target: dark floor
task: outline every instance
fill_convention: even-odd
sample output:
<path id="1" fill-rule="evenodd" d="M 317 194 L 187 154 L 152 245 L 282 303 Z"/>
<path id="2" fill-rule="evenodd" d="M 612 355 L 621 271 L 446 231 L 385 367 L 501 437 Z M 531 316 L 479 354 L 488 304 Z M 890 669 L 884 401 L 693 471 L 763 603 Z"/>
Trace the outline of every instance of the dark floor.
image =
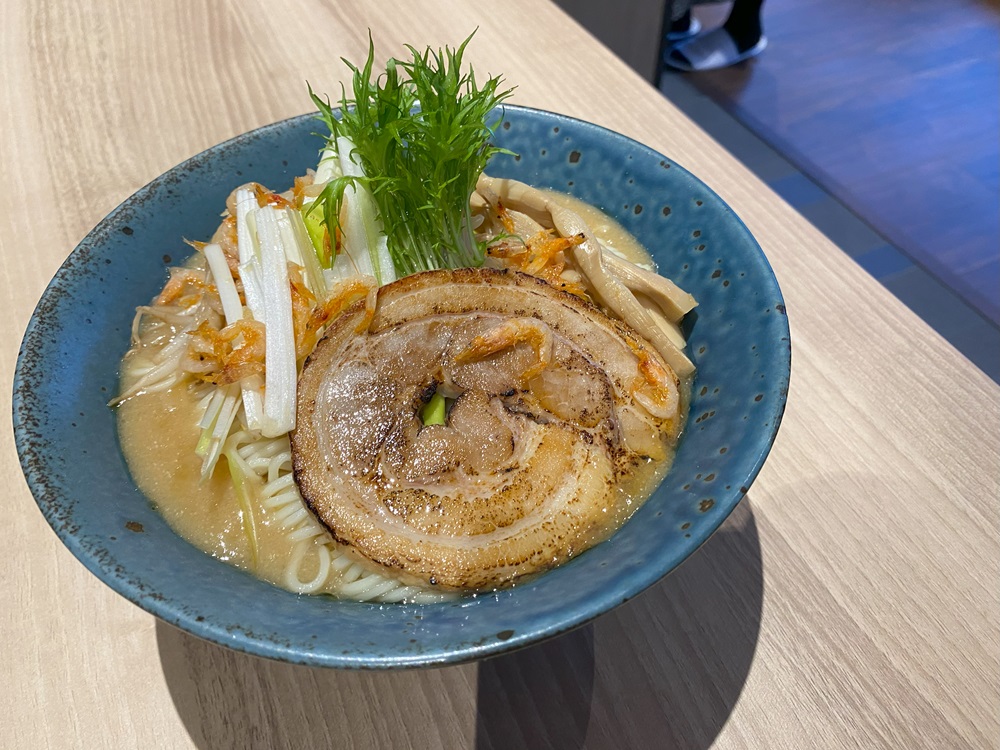
<path id="1" fill-rule="evenodd" d="M 664 73 L 659 85 L 663 93 L 991 377 L 1000 382 L 1000 28 L 1000 0 L 911 0 L 907 2 L 869 3 L 865 0 L 766 0 L 763 19 L 770 45 L 760 58 L 728 69 L 696 74 Z M 709 29 L 725 20 L 727 5 L 696 5 L 695 13 Z"/>

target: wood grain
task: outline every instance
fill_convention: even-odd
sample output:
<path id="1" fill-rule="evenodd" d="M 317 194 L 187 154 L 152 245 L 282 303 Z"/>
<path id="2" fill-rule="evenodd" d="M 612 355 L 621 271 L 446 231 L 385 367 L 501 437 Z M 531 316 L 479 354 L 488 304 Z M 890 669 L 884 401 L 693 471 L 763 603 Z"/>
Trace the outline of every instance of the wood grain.
<path id="1" fill-rule="evenodd" d="M 770 258 L 785 295 L 793 339 L 793 378 L 784 424 L 768 462 L 744 503 L 693 559 L 643 595 L 579 631 L 530 649 L 474 665 L 416 672 L 371 674 L 306 669 L 244 656 L 175 631 L 113 594 L 78 564 L 47 527 L 21 478 L 11 432 L 4 433 L 1 460 L 13 483 L 1 499 L 8 550 L 0 583 L 1 747 L 403 747 L 986 748 L 1000 737 L 999 650 L 1000 390 L 609 52 L 551 4 L 514 0 L 501 7 L 427 0 L 388 6 L 361 2 L 209 3 L 11 2 L 1 28 L 0 165 L 12 199 L 0 217 L 0 291 L 6 301 L 0 369 L 10 384 L 23 329 L 49 277 L 84 234 L 133 190 L 194 153 L 245 130 L 310 110 L 302 79 L 333 92 L 344 71 L 336 57 L 361 58 L 369 27 L 387 55 L 405 43 L 450 45 L 480 27 L 469 54 L 477 70 L 505 73 L 519 101 L 607 125 L 670 155 L 707 181 L 743 218 Z"/>

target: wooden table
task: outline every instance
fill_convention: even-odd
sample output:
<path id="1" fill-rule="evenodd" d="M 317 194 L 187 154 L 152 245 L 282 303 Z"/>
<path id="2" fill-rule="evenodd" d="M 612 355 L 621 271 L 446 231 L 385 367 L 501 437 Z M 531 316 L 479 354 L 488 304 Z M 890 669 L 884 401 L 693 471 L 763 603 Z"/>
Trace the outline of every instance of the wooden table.
<path id="1" fill-rule="evenodd" d="M 401 673 L 356 673 L 294 667 L 233 653 L 166 626 L 110 591 L 75 560 L 48 528 L 23 482 L 9 429 L 3 436 L 5 556 L 0 581 L 0 746 L 12 748 L 416 747 L 983 748 L 1000 742 L 999 542 L 1000 390 L 642 80 L 549 3 L 335 2 L 150 3 L 40 0 L 8 3 L 1 27 L 0 166 L 7 194 L 0 220 L 3 379 L 10 384 L 20 337 L 45 284 L 74 245 L 110 210 L 144 183 L 192 154 L 241 132 L 312 109 L 303 82 L 333 93 L 344 70 L 337 58 L 362 59 L 370 26 L 381 52 L 399 54 L 403 43 L 453 45 L 478 26 L 468 59 L 482 72 L 501 73 L 518 87 L 515 102 L 563 112 L 625 133 L 676 159 L 712 186 L 743 218 L 770 258 L 784 292 L 792 326 L 794 371 L 785 420 L 769 461 L 741 506 L 699 553 L 650 591 L 579 631 L 528 650 L 474 665 Z"/>

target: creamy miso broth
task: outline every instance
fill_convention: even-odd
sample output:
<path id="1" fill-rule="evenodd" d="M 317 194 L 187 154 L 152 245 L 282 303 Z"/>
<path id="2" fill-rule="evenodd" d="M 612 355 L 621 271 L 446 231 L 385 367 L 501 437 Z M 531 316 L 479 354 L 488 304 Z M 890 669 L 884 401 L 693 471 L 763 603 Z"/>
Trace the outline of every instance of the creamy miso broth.
<path id="1" fill-rule="evenodd" d="M 297 593 L 337 593 L 344 577 L 331 570 L 327 580 L 312 590 L 303 592 L 303 585 L 313 581 L 320 571 L 322 549 L 333 543 L 325 534 L 305 543 L 295 541 L 282 521 L 289 513 L 309 513 L 299 500 L 296 508 L 269 510 L 262 504 L 259 494 L 264 482 L 257 482 L 254 491 L 259 495 L 253 505 L 253 521 L 258 549 L 252 549 L 244 523 L 250 522 L 238 498 L 224 458 L 207 480 L 201 481 L 201 460 L 193 450 L 199 439 L 200 396 L 190 385 L 179 385 L 166 390 L 128 399 L 119 406 L 118 427 L 121 446 L 131 473 L 137 485 L 175 531 L 194 546 L 218 559 L 246 570 L 269 582 Z"/>
<path id="2" fill-rule="evenodd" d="M 201 460 L 193 450 L 199 439 L 198 408 L 199 399 L 190 385 L 179 385 L 165 391 L 150 393 L 128 399 L 118 407 L 118 428 L 121 445 L 132 474 L 140 490 L 149 498 L 175 531 L 200 549 L 219 559 L 244 568 L 253 567 L 251 550 L 242 526 L 242 511 L 227 469 L 222 463 L 205 482 L 200 481 Z M 275 553 L 274 543 L 281 535 L 270 520 L 261 518 L 257 528 L 265 553 L 261 555 L 256 573 L 273 582 L 279 582 L 283 568 L 281 556 Z"/>
<path id="3" fill-rule="evenodd" d="M 299 587 L 288 583 L 291 574 L 301 581 L 310 581 L 317 575 L 319 547 L 334 544 L 327 533 L 318 538 L 296 565 L 296 546 L 274 512 L 258 506 L 254 511 L 259 550 L 255 562 L 243 525 L 244 515 L 225 464 L 221 463 L 205 483 L 200 480 L 201 461 L 191 448 L 198 442 L 197 427 L 199 396 L 187 385 L 128 399 L 118 407 L 118 427 L 121 446 L 131 473 L 137 485 L 175 532 L 199 549 L 218 559 L 246 570 L 271 583 L 296 592 Z M 647 461 L 637 467 L 632 481 L 620 488 L 624 500 L 618 513 L 598 535 L 602 537 L 612 534 L 654 490 L 667 472 L 673 455 L 661 461 Z M 313 592 L 339 595 L 343 577 L 332 573 L 328 582 Z"/>

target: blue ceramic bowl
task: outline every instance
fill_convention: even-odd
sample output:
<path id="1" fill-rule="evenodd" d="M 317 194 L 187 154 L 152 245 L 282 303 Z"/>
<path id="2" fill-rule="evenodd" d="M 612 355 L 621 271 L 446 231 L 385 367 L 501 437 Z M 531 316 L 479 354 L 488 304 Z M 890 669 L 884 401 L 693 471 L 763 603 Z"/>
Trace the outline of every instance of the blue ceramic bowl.
<path id="1" fill-rule="evenodd" d="M 651 250 L 663 273 L 694 294 L 701 305 L 686 319 L 690 355 L 698 367 L 688 429 L 682 438 L 673 469 L 653 496 L 615 536 L 559 568 L 511 590 L 438 605 L 378 605 L 292 595 L 205 555 L 176 535 L 133 484 L 118 444 L 114 413 L 105 404 L 116 392 L 119 360 L 126 350 L 135 306 L 152 299 L 165 281 L 167 266 L 181 262 L 189 252 L 181 238 L 206 239 L 213 233 L 226 197 L 235 185 L 251 179 L 282 190 L 318 160 L 317 122 L 308 115 L 273 124 L 209 149 L 154 180 L 106 217 L 69 256 L 42 296 L 24 337 L 13 384 L 14 430 L 23 470 L 41 511 L 70 551 L 107 585 L 145 610 L 195 635 L 238 650 L 296 663 L 337 667 L 395 668 L 467 661 L 521 647 L 581 625 L 643 591 L 681 563 L 716 530 L 747 491 L 769 451 L 784 408 L 790 371 L 789 331 L 778 285 L 760 248 L 738 217 L 704 184 L 669 159 L 625 137 L 587 123 L 541 111 L 509 106 L 496 142 L 519 155 L 496 158 L 488 172 L 571 193 L 608 211 Z"/>

